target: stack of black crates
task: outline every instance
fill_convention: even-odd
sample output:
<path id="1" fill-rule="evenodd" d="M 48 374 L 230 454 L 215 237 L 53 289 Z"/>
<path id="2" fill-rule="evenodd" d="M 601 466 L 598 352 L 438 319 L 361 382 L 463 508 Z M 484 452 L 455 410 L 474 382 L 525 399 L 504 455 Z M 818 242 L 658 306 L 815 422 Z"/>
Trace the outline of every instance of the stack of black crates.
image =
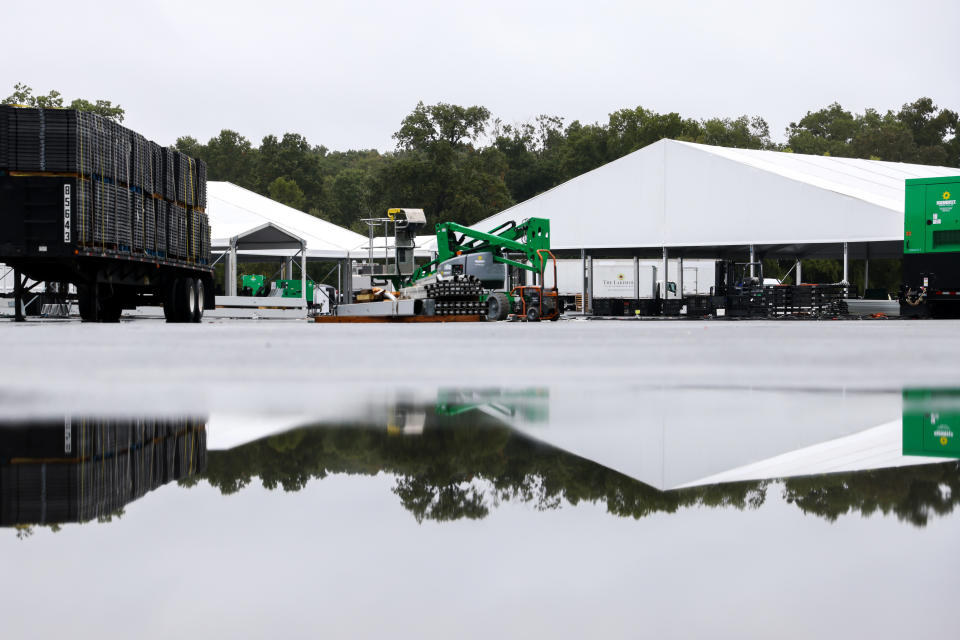
<path id="1" fill-rule="evenodd" d="M 77 244 L 94 250 L 139 253 L 203 264 L 209 264 L 210 230 L 206 207 L 206 164 L 172 148 L 162 147 L 116 122 L 92 113 L 66 109 L 46 109 L 0 106 L 0 174 L 13 178 L 22 174 L 76 177 L 73 227 Z"/>
<path id="2" fill-rule="evenodd" d="M 794 316 L 799 317 L 835 317 L 847 314 L 846 299 L 856 291 L 849 285 L 837 284 L 811 284 L 809 285 L 787 285 L 744 287 L 735 293 L 726 297 L 726 315 L 733 317 L 750 317 L 757 318 Z"/>

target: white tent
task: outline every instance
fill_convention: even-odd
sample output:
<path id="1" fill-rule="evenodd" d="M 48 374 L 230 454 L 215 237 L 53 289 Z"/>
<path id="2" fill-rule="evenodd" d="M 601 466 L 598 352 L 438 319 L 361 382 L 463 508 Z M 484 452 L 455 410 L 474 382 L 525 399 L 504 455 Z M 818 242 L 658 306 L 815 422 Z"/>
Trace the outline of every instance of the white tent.
<path id="1" fill-rule="evenodd" d="M 814 255 L 826 244 L 835 255 L 842 243 L 870 243 L 876 257 L 883 251 L 893 254 L 901 245 L 903 233 L 904 179 L 911 178 L 960 175 L 960 169 L 954 168 L 708 146 L 665 139 L 571 180 L 476 224 L 475 229 L 487 230 L 507 221 L 538 217 L 551 219 L 551 246 L 558 250 L 600 249 L 677 248 L 687 255 L 706 254 L 708 249 L 755 246 L 770 254 Z"/>
<path id="2" fill-rule="evenodd" d="M 210 219 L 213 250 L 224 250 L 230 247 L 230 239 L 270 223 L 306 241 L 308 258 L 346 258 L 351 250 L 367 244 L 367 238 L 350 230 L 292 208 L 228 182 L 214 182 L 208 182 L 208 201 L 207 212 Z M 242 252 L 247 255 L 292 256 L 299 250 L 288 248 L 277 248 Z"/>

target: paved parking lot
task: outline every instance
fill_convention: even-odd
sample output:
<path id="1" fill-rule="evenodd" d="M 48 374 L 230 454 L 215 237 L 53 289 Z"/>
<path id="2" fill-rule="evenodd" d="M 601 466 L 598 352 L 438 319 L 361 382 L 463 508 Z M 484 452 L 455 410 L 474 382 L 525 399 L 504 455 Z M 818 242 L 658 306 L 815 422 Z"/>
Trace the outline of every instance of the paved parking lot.
<path id="1" fill-rule="evenodd" d="M 218 321 L 195 325 L 168 325 L 161 321 L 138 319 L 115 325 L 82 324 L 76 321 L 0 322 L 0 393 L 4 413 L 84 411 L 108 412 L 249 409 L 308 410 L 320 403 L 337 403 L 347 396 L 374 396 L 398 389 L 428 390 L 439 387 L 540 386 L 572 393 L 589 393 L 592 388 L 628 390 L 635 385 L 895 389 L 905 386 L 960 386 L 960 321 L 796 321 L 566 321 L 540 324 L 500 323 L 424 325 L 317 325 L 299 321 Z"/>

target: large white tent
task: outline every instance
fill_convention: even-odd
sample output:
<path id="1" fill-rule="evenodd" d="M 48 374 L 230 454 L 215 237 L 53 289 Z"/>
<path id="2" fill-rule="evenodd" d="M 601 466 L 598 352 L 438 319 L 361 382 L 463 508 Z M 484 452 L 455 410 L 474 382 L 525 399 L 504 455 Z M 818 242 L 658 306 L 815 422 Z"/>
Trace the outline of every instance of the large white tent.
<path id="1" fill-rule="evenodd" d="M 558 250 L 604 250 L 671 249 L 671 254 L 717 256 L 719 250 L 752 246 L 769 255 L 837 255 L 845 242 L 856 246 L 861 255 L 869 242 L 871 256 L 898 255 L 903 236 L 904 179 L 958 175 L 960 169 L 945 167 L 718 147 L 664 139 L 558 186 L 474 225 L 482 231 L 508 221 L 540 216 L 551 220 L 551 245 Z"/>

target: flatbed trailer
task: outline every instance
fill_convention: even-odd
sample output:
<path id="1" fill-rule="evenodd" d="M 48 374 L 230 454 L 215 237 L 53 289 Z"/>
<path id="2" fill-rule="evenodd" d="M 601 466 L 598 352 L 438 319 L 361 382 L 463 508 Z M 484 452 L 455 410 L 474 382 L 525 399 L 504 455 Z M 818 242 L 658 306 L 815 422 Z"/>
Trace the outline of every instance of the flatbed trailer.
<path id="1" fill-rule="evenodd" d="M 68 110 L 0 107 L 0 262 L 14 269 L 15 317 L 21 321 L 23 296 L 42 283 L 47 284 L 47 296 L 67 302 L 69 285 L 74 285 L 81 318 L 88 321 L 117 321 L 123 310 L 141 305 L 162 305 L 168 322 L 199 322 L 205 308 L 214 306 L 213 268 L 210 258 L 210 228 L 206 211 L 206 166 L 171 148 L 163 148 L 118 124 L 92 114 Z"/>

